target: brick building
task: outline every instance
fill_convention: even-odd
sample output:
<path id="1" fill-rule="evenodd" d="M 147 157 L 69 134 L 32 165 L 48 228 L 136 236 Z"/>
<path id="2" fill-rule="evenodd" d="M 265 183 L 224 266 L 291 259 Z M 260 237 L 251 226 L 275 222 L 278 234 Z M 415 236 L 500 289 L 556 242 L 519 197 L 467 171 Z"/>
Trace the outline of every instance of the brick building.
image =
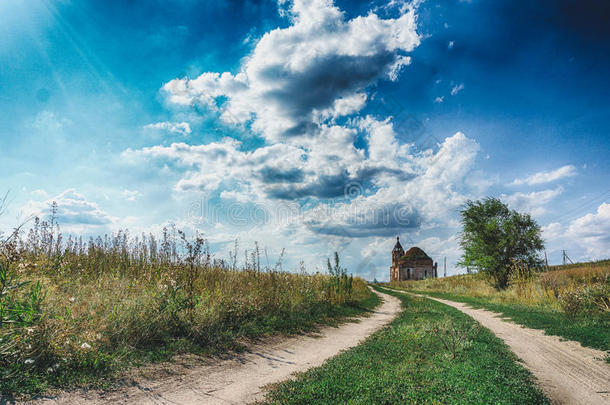
<path id="1" fill-rule="evenodd" d="M 390 281 L 415 280 L 421 280 L 426 278 L 437 277 L 437 264 L 421 249 L 417 247 L 412 247 L 406 253 L 403 249 L 399 241 L 399 237 L 397 237 L 397 241 L 392 252 L 392 265 L 390 269 Z"/>

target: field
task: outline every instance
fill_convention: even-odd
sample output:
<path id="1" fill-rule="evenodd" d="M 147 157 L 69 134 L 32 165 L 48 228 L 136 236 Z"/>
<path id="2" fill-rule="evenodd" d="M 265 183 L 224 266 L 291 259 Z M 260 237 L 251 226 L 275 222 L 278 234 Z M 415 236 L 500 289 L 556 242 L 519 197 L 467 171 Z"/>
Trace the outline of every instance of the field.
<path id="1" fill-rule="evenodd" d="M 152 236 L 131 237 L 124 231 L 110 237 L 86 240 L 62 237 L 52 224 L 36 222 L 30 231 L 6 237 L 1 245 L 0 280 L 0 392 L 6 394 L 29 395 L 60 387 L 89 386 L 109 386 L 126 368 L 153 361 L 169 360 L 172 355 L 185 352 L 212 354 L 239 349 L 246 340 L 278 333 L 293 333 L 314 328 L 321 323 L 335 323 L 348 316 L 362 313 L 378 304 L 378 297 L 371 293 L 363 280 L 348 276 L 337 260 L 327 275 L 283 272 L 280 260 L 272 266 L 261 266 L 263 253 L 257 246 L 245 253 L 245 264 L 237 267 L 237 246 L 228 261 L 213 259 L 203 238 L 188 238 L 180 232 L 168 228 L 159 241 Z"/>
<path id="2" fill-rule="evenodd" d="M 521 366 L 505 344 L 488 330 L 481 327 L 469 317 L 455 309 L 434 301 L 391 292 L 381 289 L 401 299 L 404 310 L 389 326 L 374 334 L 360 345 L 330 360 L 320 367 L 307 371 L 293 380 L 277 384 L 266 397 L 266 404 L 321 404 L 344 403 L 356 404 L 451 403 L 460 404 L 485 403 L 512 404 L 516 403 L 543 404 L 549 402 L 534 384 L 531 375 Z"/>
<path id="3" fill-rule="evenodd" d="M 548 272 L 522 272 L 514 276 L 508 289 L 499 291 L 490 286 L 483 276 L 479 274 L 455 276 L 446 278 L 396 282 L 388 284 L 393 288 L 428 294 L 434 296 L 467 303 L 476 307 L 481 307 L 502 313 L 516 322 L 529 327 L 544 330 L 548 333 L 580 342 L 584 345 L 606 351 L 610 350 L 610 264 L 610 260 L 596 262 L 550 267 Z"/>

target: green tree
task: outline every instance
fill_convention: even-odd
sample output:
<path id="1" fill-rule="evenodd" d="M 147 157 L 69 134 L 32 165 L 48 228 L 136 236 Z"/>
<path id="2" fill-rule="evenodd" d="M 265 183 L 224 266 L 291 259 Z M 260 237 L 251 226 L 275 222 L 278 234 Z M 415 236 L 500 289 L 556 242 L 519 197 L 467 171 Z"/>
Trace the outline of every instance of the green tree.
<path id="1" fill-rule="evenodd" d="M 503 202 L 496 198 L 487 198 L 480 201 L 467 201 L 461 212 L 461 221 L 463 228 L 460 244 L 464 253 L 459 264 L 467 268 L 476 270 L 485 274 L 496 289 L 504 289 L 508 287 L 511 274 L 516 264 L 530 267 L 541 266 L 540 252 L 544 247 L 539 224 L 528 214 L 523 214 L 509 208 Z"/>

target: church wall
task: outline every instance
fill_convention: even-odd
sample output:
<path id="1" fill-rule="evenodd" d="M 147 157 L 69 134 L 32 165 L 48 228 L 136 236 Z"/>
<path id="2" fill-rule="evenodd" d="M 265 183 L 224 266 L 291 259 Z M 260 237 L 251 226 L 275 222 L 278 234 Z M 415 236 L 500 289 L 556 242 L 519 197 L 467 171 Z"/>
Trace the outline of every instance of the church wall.
<path id="1" fill-rule="evenodd" d="M 397 242 L 392 252 L 392 265 L 390 268 L 390 281 L 417 280 L 421 280 L 427 278 L 433 278 L 437 277 L 437 264 L 422 251 L 418 254 L 416 249 L 415 255 L 405 255 L 405 253 L 397 238 Z M 412 269 L 409 275 L 408 273 L 408 269 Z"/>
<path id="2" fill-rule="evenodd" d="M 404 264 L 399 267 L 391 267 L 390 276 L 390 281 L 401 281 L 410 279 L 412 280 L 421 280 L 425 278 L 434 278 L 435 276 L 434 266 L 432 264 L 422 265 L 414 265 Z M 410 267 L 412 270 L 410 278 L 408 278 L 407 271 Z"/>

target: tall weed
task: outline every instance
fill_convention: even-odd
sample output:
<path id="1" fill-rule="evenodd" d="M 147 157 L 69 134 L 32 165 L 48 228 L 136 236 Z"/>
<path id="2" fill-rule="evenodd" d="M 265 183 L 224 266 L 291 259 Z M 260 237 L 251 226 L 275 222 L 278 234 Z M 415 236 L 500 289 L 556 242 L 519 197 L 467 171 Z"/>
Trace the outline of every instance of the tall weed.
<path id="1" fill-rule="evenodd" d="M 0 270 L 0 363 L 2 374 L 0 392 L 39 392 L 50 386 L 84 384 L 111 376 L 124 366 L 147 358 L 159 359 L 184 350 L 212 352 L 236 347 L 241 340 L 279 332 L 293 332 L 312 327 L 318 322 L 357 312 L 356 308 L 372 296 L 365 282 L 348 274 L 336 254 L 328 274 L 307 274 L 303 266 L 298 274 L 282 271 L 283 251 L 274 265 L 270 265 L 267 252 L 256 244 L 253 249 L 244 251 L 242 267 L 238 266 L 238 243 L 227 261 L 214 257 L 210 252 L 206 239 L 200 235 L 190 238 L 172 226 L 165 228 L 160 238 L 150 235 L 132 235 L 127 231 L 89 239 L 62 235 L 53 215 L 48 222 L 35 219 L 27 232 L 18 231 L 0 245 L 3 253 Z"/>

